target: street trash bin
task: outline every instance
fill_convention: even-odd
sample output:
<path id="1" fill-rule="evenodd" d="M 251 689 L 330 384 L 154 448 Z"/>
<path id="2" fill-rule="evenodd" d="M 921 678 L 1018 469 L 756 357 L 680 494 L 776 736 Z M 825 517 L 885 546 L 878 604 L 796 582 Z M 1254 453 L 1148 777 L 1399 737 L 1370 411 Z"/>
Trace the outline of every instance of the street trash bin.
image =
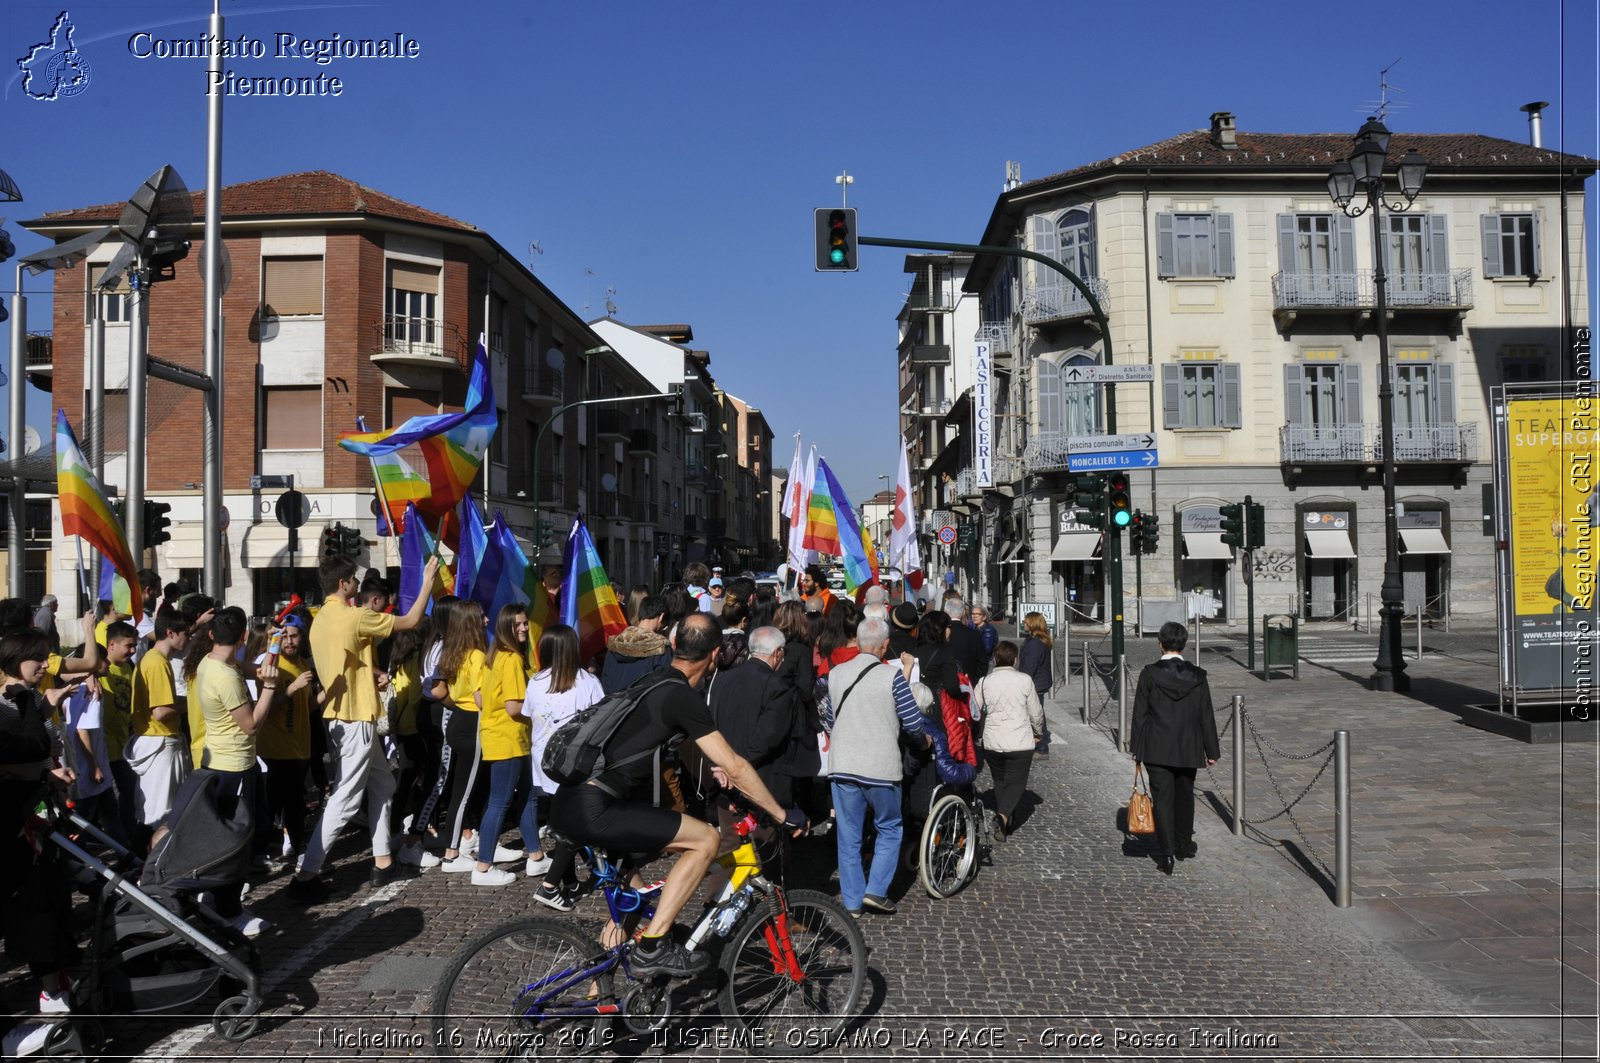
<path id="1" fill-rule="evenodd" d="M 1293 679 L 1299 680 L 1298 617 L 1290 614 L 1279 614 L 1263 618 L 1263 680 L 1270 680 L 1273 668 L 1293 668 Z"/>

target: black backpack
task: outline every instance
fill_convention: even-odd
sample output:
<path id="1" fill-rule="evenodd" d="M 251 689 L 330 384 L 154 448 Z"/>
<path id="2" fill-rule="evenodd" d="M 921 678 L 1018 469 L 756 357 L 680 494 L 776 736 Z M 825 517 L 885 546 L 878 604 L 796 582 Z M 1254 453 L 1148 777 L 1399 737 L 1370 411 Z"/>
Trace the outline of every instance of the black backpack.
<path id="1" fill-rule="evenodd" d="M 605 748 L 622 724 L 652 691 L 679 678 L 674 674 L 654 682 L 639 681 L 627 688 L 608 695 L 563 723 L 548 739 L 541 761 L 543 773 L 560 785 L 580 785 L 606 772 L 660 753 L 658 748 L 648 748 L 615 760 L 608 759 Z M 614 796 L 621 796 L 605 787 L 601 787 Z"/>

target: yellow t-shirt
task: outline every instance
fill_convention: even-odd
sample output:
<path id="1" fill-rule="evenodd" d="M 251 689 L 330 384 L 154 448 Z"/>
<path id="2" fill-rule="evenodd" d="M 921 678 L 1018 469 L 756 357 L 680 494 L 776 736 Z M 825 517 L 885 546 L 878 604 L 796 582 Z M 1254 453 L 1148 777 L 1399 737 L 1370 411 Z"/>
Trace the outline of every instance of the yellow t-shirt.
<path id="1" fill-rule="evenodd" d="M 506 760 L 529 756 L 531 751 L 531 726 L 525 716 L 510 717 L 505 710 L 506 701 L 521 701 L 526 694 L 527 680 L 526 660 L 520 653 L 501 652 L 496 653 L 483 685 L 483 711 L 480 721 L 481 759 L 486 762 Z"/>
<path id="2" fill-rule="evenodd" d="M 108 759 L 113 762 L 124 759 L 123 751 L 130 733 L 132 693 L 134 668 L 130 662 L 118 663 L 109 663 L 107 673 L 102 679 L 104 694 L 102 698 L 102 726 L 107 746 Z"/>
<path id="3" fill-rule="evenodd" d="M 353 608 L 336 595 L 331 595 L 316 614 L 309 632 L 311 653 L 318 679 L 325 693 L 324 719 L 351 722 L 377 722 L 382 712 L 376 684 L 375 643 L 392 634 L 396 617 L 363 608 Z"/>
<path id="4" fill-rule="evenodd" d="M 95 628 L 95 641 L 103 650 L 106 646 L 107 642 L 107 632 L 111 622 L 106 620 L 99 621 Z"/>
<path id="5" fill-rule="evenodd" d="M 474 649 L 469 651 L 459 668 L 454 679 L 449 682 L 448 697 L 458 710 L 474 712 L 479 711 L 473 696 L 482 690 L 486 671 L 486 662 L 484 652 Z"/>
<path id="6" fill-rule="evenodd" d="M 205 730 L 204 748 L 206 756 L 199 763 L 218 771 L 247 771 L 256 761 L 256 740 L 241 728 L 233 715 L 234 708 L 251 703 L 244 680 L 235 668 L 208 655 L 200 664 L 189 697 L 191 707 L 198 704 Z"/>
<path id="7" fill-rule="evenodd" d="M 35 688 L 41 693 L 54 689 L 59 685 L 59 677 L 63 669 L 64 659 L 62 655 L 57 653 L 49 653 L 47 660 L 46 670 Z"/>
<path id="8" fill-rule="evenodd" d="M 197 672 L 194 682 L 190 683 L 186 697 L 184 710 L 190 742 L 191 764 L 195 769 L 206 765 L 206 720 L 196 692 L 199 677 Z"/>
<path id="9" fill-rule="evenodd" d="M 420 675 L 420 661 L 415 653 L 396 670 L 391 672 L 390 681 L 395 703 L 395 721 L 398 734 L 404 738 L 417 734 L 417 714 L 422 702 L 422 695 Z"/>
<path id="10" fill-rule="evenodd" d="M 296 662 L 281 656 L 278 661 L 278 697 L 256 736 L 258 754 L 266 760 L 309 760 L 311 755 L 310 715 L 315 693 L 310 685 L 285 700 L 282 692 L 309 666 L 306 660 Z"/>
<path id="11" fill-rule="evenodd" d="M 141 659 L 134 676 L 132 701 L 131 734 L 137 737 L 149 736 L 166 738 L 180 737 L 180 730 L 176 721 L 168 722 L 153 719 L 150 712 L 153 706 L 173 706 L 177 704 L 170 663 L 158 648 L 152 647 Z"/>

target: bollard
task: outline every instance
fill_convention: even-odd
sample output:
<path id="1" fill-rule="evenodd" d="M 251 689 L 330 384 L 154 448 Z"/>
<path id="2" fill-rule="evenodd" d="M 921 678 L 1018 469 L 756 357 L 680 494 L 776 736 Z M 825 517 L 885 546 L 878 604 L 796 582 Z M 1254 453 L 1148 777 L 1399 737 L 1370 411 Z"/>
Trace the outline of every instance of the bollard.
<path id="1" fill-rule="evenodd" d="M 1234 694 L 1232 698 L 1233 758 L 1233 805 L 1234 811 L 1232 829 L 1235 836 L 1243 836 L 1245 805 L 1245 748 L 1244 739 L 1243 700 L 1242 695 Z"/>
<path id="2" fill-rule="evenodd" d="M 1128 730 L 1129 725 L 1127 692 L 1128 682 L 1128 664 L 1124 657 L 1117 677 L 1119 709 L 1118 750 L 1125 753 L 1129 751 Z"/>
<path id="3" fill-rule="evenodd" d="M 1090 644 L 1086 639 L 1082 645 L 1083 702 L 1082 716 L 1084 724 L 1088 724 L 1091 692 L 1090 672 L 1091 662 Z"/>
<path id="4" fill-rule="evenodd" d="M 1419 604 L 1417 618 L 1417 661 L 1423 660 L 1423 606 Z"/>
<path id="5" fill-rule="evenodd" d="M 1351 906 L 1351 865 L 1349 786 L 1349 731 L 1339 730 L 1335 732 L 1335 816 L 1336 820 L 1335 885 L 1335 905 L 1345 909 Z"/>

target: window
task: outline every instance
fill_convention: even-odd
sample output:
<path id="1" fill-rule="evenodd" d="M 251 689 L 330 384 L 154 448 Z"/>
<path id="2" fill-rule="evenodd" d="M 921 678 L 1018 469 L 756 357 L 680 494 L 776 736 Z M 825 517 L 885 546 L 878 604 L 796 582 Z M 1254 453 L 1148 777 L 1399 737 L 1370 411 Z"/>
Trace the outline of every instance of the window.
<path id="1" fill-rule="evenodd" d="M 1549 359 L 1546 351 L 1540 347 L 1510 347 L 1505 349 L 1500 358 L 1502 384 L 1543 382 L 1549 379 Z"/>
<path id="2" fill-rule="evenodd" d="M 263 450 L 318 450 L 322 448 L 323 426 L 322 391 L 320 387 L 269 387 L 264 389 Z"/>
<path id="3" fill-rule="evenodd" d="M 1490 214 L 1482 219 L 1484 262 L 1485 277 L 1537 277 L 1539 266 L 1539 236 L 1536 216 L 1532 212 Z"/>
<path id="4" fill-rule="evenodd" d="M 318 316 L 323 315 L 324 277 L 324 259 L 319 256 L 268 258 L 263 260 L 262 303 L 265 316 L 281 317 Z"/>
<path id="5" fill-rule="evenodd" d="M 1454 293 L 1448 274 L 1448 243 L 1447 220 L 1443 215 L 1391 214 L 1384 219 L 1387 233 L 1384 245 L 1385 265 L 1388 272 L 1387 298 L 1393 303 L 1410 303 L 1446 300 Z"/>
<path id="6" fill-rule="evenodd" d="M 1166 364 L 1162 368 L 1163 404 L 1163 422 L 1165 428 L 1242 428 L 1240 388 L 1240 367 L 1237 363 L 1219 362 Z"/>
<path id="7" fill-rule="evenodd" d="M 130 290 L 126 275 L 122 276 L 113 290 L 95 294 L 95 287 L 104 278 L 107 264 L 89 266 L 88 279 L 90 292 L 85 305 L 85 322 L 92 321 L 94 312 L 94 299 L 98 297 L 100 304 L 100 316 L 105 322 L 117 324 L 126 323 L 128 319 L 126 301 Z"/>
<path id="8" fill-rule="evenodd" d="M 1310 360 L 1285 366 L 1285 406 L 1287 423 L 1322 429 L 1361 424 L 1361 376 L 1359 364 L 1322 360 Z M 1307 352 L 1308 359 L 1323 352 Z"/>
<path id="9" fill-rule="evenodd" d="M 437 308 L 440 268 L 400 262 L 391 263 L 386 313 L 386 341 L 394 346 L 403 347 L 433 348 L 437 354 L 441 339 Z"/>
<path id="10" fill-rule="evenodd" d="M 1087 208 L 1074 208 L 1064 213 L 1057 224 L 1057 259 L 1069 270 L 1082 279 L 1097 277 L 1092 216 Z"/>
<path id="11" fill-rule="evenodd" d="M 1234 277 L 1232 214 L 1205 213 L 1161 213 L 1157 215 L 1158 275 L 1162 277 Z"/>
<path id="12" fill-rule="evenodd" d="M 1094 434 L 1100 431 L 1100 398 L 1103 387 L 1093 383 L 1068 383 L 1063 379 L 1062 372 L 1074 366 L 1098 364 L 1097 359 L 1083 352 L 1041 356 L 1036 364 L 1038 424 L 1040 435 L 1047 438 Z"/>
<path id="13" fill-rule="evenodd" d="M 507 300 L 503 297 L 494 294 L 491 298 L 491 308 L 489 329 L 490 335 L 490 350 L 497 352 L 505 352 L 507 304 Z"/>

